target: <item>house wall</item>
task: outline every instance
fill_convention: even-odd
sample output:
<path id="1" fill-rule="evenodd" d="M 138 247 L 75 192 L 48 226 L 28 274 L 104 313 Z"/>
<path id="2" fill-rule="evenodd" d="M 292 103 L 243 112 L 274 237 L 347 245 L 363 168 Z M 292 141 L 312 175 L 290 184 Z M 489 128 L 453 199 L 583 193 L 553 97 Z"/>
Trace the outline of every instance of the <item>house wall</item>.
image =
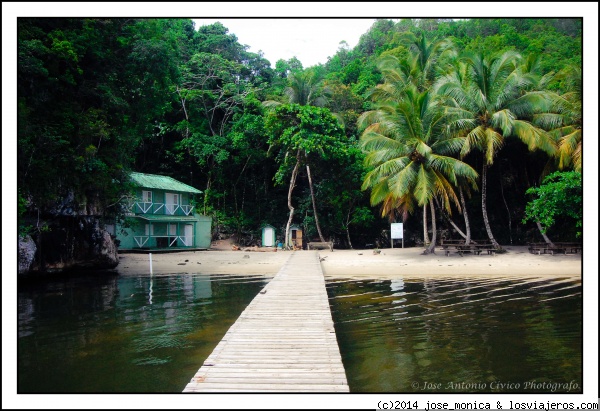
<path id="1" fill-rule="evenodd" d="M 115 234 L 119 243 L 119 249 L 123 250 L 130 249 L 139 249 L 140 247 L 135 240 L 136 236 L 146 236 L 145 225 L 150 223 L 146 220 L 131 216 L 127 218 L 127 222 L 130 226 L 126 228 L 123 225 L 115 224 Z M 211 227 L 212 219 L 213 218 L 193 213 L 186 217 L 193 216 L 196 220 L 195 222 L 185 221 L 179 221 L 177 235 L 182 236 L 184 235 L 185 224 L 192 224 L 194 228 L 193 230 L 194 240 L 191 247 L 198 248 L 210 248 L 212 237 L 212 231 Z M 191 196 L 190 193 L 183 193 L 175 191 L 161 190 L 156 190 L 140 188 L 136 192 L 137 197 L 135 201 L 142 201 L 142 191 L 152 191 L 152 202 L 164 204 L 154 215 L 166 215 L 165 202 L 167 192 L 175 193 L 179 195 L 179 205 L 189 205 Z M 169 234 L 166 222 L 153 222 L 153 236 L 167 236 Z M 147 242 L 142 246 L 145 248 L 152 248 L 163 247 L 167 240 L 165 237 L 157 238 L 150 237 Z M 133 210 L 136 215 L 143 215 L 139 207 L 135 206 Z M 175 216 L 185 216 L 182 210 L 178 209 L 175 213 Z M 177 241 L 176 246 L 182 246 L 181 241 Z M 153 214 L 151 210 L 146 215 Z M 178 224 L 175 221 L 170 224 Z"/>
<path id="2" fill-rule="evenodd" d="M 195 224 L 190 222 L 183 222 L 179 223 L 179 228 L 178 235 L 184 236 L 184 228 L 185 224 L 191 224 L 195 225 L 194 238 L 194 243 L 191 247 L 198 248 L 210 248 L 212 240 L 212 230 L 211 226 L 212 222 L 212 217 L 195 214 L 194 216 L 197 221 Z M 145 235 L 145 221 L 137 218 L 131 218 L 132 226 L 128 228 L 118 225 L 116 231 L 117 238 L 120 242 L 119 249 L 123 250 L 130 249 L 138 249 L 140 248 L 134 238 L 137 235 Z M 167 228 L 167 223 L 162 222 L 158 223 L 153 223 L 153 235 L 158 236 L 164 236 L 168 235 Z M 164 240 L 151 237 L 143 248 L 157 248 L 157 239 L 159 242 Z M 181 243 L 178 240 L 178 245 Z"/>
<path id="3" fill-rule="evenodd" d="M 144 226 L 139 219 L 135 218 L 128 218 L 126 223 L 132 224 L 132 227 L 127 227 L 127 228 L 120 224 L 116 224 L 116 237 L 119 242 L 118 249 L 129 249 L 138 248 L 138 247 L 134 239 L 134 233 L 144 233 Z"/>
<path id="4" fill-rule="evenodd" d="M 212 228 L 211 230 L 212 217 L 195 214 L 195 217 L 198 219 L 198 223 L 196 224 L 195 239 L 196 247 L 201 248 L 210 248 L 212 240 Z"/>
<path id="5" fill-rule="evenodd" d="M 152 202 L 156 204 L 162 204 L 162 207 L 157 211 L 155 213 L 150 211 L 145 214 L 154 214 L 163 215 L 167 214 L 165 206 L 166 204 L 166 193 L 173 193 L 179 195 L 179 205 L 190 205 L 190 194 L 175 191 L 161 190 L 156 190 L 140 188 L 136 190 L 136 201 L 141 202 L 143 193 L 143 191 L 152 191 Z M 138 206 L 134 206 L 133 210 L 135 214 L 141 214 L 142 212 Z M 178 209 L 175 213 L 175 215 L 185 215 L 181 209 Z M 158 208 L 156 205 L 154 209 Z"/>

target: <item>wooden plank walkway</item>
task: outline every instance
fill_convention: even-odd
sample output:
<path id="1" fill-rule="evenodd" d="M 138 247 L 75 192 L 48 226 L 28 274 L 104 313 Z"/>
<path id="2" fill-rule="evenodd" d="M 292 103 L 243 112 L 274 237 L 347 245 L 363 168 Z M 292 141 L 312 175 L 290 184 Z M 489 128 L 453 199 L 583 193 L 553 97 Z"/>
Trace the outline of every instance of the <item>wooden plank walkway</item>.
<path id="1" fill-rule="evenodd" d="M 196 392 L 350 392 L 338 347 L 322 271 L 318 255 L 315 251 L 294 251 L 278 273 L 247 307 L 184 389 L 183 393 Z"/>

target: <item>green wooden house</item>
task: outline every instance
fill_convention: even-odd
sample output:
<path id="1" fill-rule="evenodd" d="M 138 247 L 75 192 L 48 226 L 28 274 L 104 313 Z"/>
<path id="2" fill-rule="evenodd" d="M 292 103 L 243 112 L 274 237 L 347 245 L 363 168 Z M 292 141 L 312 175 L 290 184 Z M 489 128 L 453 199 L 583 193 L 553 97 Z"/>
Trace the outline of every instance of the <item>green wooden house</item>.
<path id="1" fill-rule="evenodd" d="M 193 195 L 203 193 L 195 188 L 169 177 L 165 176 L 133 172 L 129 176 L 136 187 L 135 199 L 128 204 L 129 213 L 125 219 L 125 223 L 116 226 L 115 234 L 118 241 L 120 250 L 148 249 L 209 249 L 211 244 L 211 218 L 196 213 L 192 201 Z"/>

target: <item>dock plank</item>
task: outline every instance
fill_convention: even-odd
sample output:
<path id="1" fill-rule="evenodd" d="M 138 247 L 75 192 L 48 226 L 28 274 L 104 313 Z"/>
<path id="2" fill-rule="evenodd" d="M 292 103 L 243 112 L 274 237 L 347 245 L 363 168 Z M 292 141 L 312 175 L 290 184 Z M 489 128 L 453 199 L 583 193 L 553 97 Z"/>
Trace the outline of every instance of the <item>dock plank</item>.
<path id="1" fill-rule="evenodd" d="M 249 304 L 183 390 L 184 393 L 208 392 L 349 392 L 347 381 L 338 346 L 318 254 L 313 251 L 297 251 L 292 253 L 279 272 Z"/>

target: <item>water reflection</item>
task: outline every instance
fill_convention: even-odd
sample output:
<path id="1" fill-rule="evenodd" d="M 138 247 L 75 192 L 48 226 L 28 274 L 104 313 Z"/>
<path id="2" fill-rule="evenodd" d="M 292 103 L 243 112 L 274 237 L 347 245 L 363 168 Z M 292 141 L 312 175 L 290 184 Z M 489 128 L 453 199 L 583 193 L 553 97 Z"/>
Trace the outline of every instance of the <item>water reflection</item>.
<path id="1" fill-rule="evenodd" d="M 121 277 L 108 274 L 47 281 L 38 281 L 20 284 L 18 292 L 18 392 L 180 392 L 243 310 L 268 280 L 262 277 L 221 275 L 213 276 L 188 274 Z"/>
<path id="2" fill-rule="evenodd" d="M 582 388 L 582 316 L 581 283 L 572 279 L 523 279 L 507 278 L 462 280 L 450 279 L 349 280 L 329 282 L 327 286 L 338 340 L 351 392 L 498 392 L 503 390 L 498 383 L 517 382 L 521 384 L 521 392 L 535 392 L 523 389 L 527 381 L 568 383 L 574 381 Z M 442 388 L 425 388 L 429 383 L 442 384 Z"/>

